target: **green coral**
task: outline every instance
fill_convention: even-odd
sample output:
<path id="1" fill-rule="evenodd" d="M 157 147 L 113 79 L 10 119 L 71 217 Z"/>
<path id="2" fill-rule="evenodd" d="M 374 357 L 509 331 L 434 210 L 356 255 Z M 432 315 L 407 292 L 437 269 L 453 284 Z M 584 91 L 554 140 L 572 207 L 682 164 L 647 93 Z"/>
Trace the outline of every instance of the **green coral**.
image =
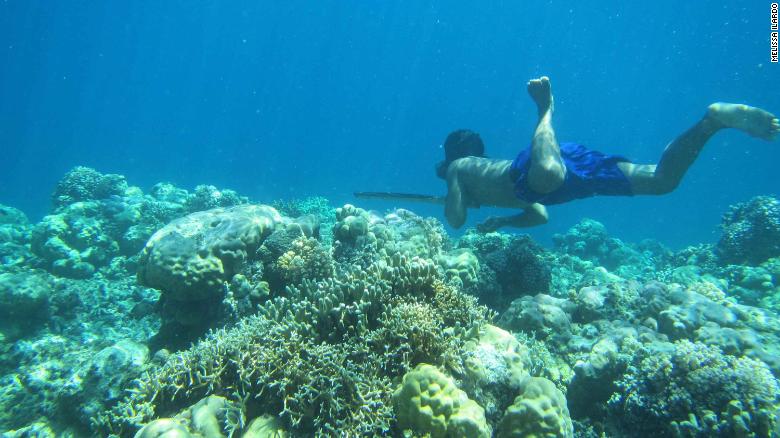
<path id="1" fill-rule="evenodd" d="M 510 437 L 550 437 L 573 438 L 574 432 L 565 397 L 552 382 L 544 378 L 532 377 L 525 384 L 522 393 L 516 397 L 514 402 L 507 410 L 498 428 L 497 433 L 497 438 Z"/>
<path id="2" fill-rule="evenodd" d="M 413 370 L 404 375 L 402 383 L 393 394 L 393 405 L 400 429 L 410 429 L 416 433 L 428 434 L 432 437 L 460 437 L 467 438 L 490 437 L 491 432 L 484 415 L 484 410 L 455 385 L 454 381 L 430 364 L 420 364 Z"/>

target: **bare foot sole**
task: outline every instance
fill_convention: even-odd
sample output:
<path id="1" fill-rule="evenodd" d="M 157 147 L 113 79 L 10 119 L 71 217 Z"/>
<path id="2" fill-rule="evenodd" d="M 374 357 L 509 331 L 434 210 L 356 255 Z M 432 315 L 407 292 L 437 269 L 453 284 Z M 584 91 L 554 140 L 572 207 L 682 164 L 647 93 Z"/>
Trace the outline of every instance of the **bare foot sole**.
<path id="1" fill-rule="evenodd" d="M 539 111 L 539 115 L 542 116 L 548 109 L 552 112 L 554 104 L 549 77 L 543 76 L 538 79 L 533 79 L 528 82 L 527 87 L 528 92 L 537 105 Z"/>
<path id="2" fill-rule="evenodd" d="M 759 108 L 741 104 L 723 103 L 722 102 L 711 104 L 708 108 L 708 117 L 720 123 L 726 127 L 738 129 L 752 136 L 770 141 L 775 139 L 780 133 L 780 120 L 772 114 Z"/>

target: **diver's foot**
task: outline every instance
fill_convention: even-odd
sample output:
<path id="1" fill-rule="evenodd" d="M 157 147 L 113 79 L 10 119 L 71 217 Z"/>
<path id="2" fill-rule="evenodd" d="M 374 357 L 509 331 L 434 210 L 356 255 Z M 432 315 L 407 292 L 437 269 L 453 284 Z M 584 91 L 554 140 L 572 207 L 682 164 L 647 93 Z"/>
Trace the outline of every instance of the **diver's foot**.
<path id="1" fill-rule="evenodd" d="M 528 92 L 537 105 L 540 118 L 548 111 L 552 112 L 554 105 L 549 77 L 543 76 L 538 79 L 533 79 L 528 82 L 527 87 Z"/>
<path id="2" fill-rule="evenodd" d="M 733 128 L 738 129 L 752 136 L 770 141 L 775 139 L 780 133 L 780 120 L 772 114 L 759 108 L 749 106 L 743 104 L 719 103 L 710 104 L 706 117 L 717 122 L 724 127 Z"/>

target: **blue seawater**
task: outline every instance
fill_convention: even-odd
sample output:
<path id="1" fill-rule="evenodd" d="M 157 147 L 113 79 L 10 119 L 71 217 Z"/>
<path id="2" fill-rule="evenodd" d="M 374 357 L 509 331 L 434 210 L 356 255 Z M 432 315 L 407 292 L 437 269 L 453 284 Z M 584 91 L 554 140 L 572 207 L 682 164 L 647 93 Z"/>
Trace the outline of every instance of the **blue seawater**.
<path id="1" fill-rule="evenodd" d="M 166 180 L 188 188 L 203 182 L 233 188 L 256 199 L 321 195 L 346 203 L 354 191 L 377 190 L 442 193 L 445 188 L 433 173 L 445 135 L 455 128 L 470 128 L 481 133 L 489 156 L 511 158 L 530 141 L 536 112 L 524 89 L 526 79 L 550 75 L 556 95 L 556 126 L 560 138 L 644 162 L 655 162 L 667 143 L 698 119 L 712 101 L 738 101 L 780 112 L 778 64 L 769 63 L 769 3 L 594 2 L 412 2 L 236 2 L 92 4 L 73 2 L 5 1 L 0 4 L 0 143 L 0 202 L 17 206 L 36 219 L 46 213 L 51 186 L 74 165 L 88 165 L 103 172 L 120 173 L 142 188 Z M 727 131 L 711 141 L 676 193 L 660 198 L 587 200 L 551 210 L 552 224 L 533 233 L 543 239 L 572 225 L 583 215 L 595 218 L 626 239 L 657 237 L 673 246 L 714 239 L 719 216 L 730 204 L 757 194 L 776 193 L 776 146 Z M 441 216 L 436 208 L 424 212 Z"/>

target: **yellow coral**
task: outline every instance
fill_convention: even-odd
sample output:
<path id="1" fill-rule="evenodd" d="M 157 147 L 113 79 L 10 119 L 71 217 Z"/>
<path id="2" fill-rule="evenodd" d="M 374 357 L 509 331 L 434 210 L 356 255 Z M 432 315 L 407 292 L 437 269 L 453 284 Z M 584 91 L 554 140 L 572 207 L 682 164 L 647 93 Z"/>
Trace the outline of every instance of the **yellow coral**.
<path id="1" fill-rule="evenodd" d="M 524 437 L 529 438 L 554 437 L 569 438 L 573 437 L 573 427 L 564 395 L 558 390 L 552 382 L 544 378 L 534 377 L 528 380 L 522 393 L 516 397 L 515 401 L 507 410 L 498 428 L 497 437 Z"/>
<path id="2" fill-rule="evenodd" d="M 393 406 L 401 429 L 411 429 L 414 433 L 428 434 L 432 437 L 467 437 L 471 438 L 490 437 L 491 431 L 486 422 L 483 409 L 454 384 L 453 380 L 430 364 L 421 364 L 405 375 L 402 383 L 393 395 Z"/>
<path id="3" fill-rule="evenodd" d="M 318 241 L 313 238 L 301 237 L 296 239 L 292 243 L 292 248 L 280 256 L 277 261 L 277 266 L 283 278 L 288 282 L 297 283 L 305 278 L 313 280 L 329 277 L 333 269 L 333 264 L 330 255 L 325 249 L 321 247 Z"/>

